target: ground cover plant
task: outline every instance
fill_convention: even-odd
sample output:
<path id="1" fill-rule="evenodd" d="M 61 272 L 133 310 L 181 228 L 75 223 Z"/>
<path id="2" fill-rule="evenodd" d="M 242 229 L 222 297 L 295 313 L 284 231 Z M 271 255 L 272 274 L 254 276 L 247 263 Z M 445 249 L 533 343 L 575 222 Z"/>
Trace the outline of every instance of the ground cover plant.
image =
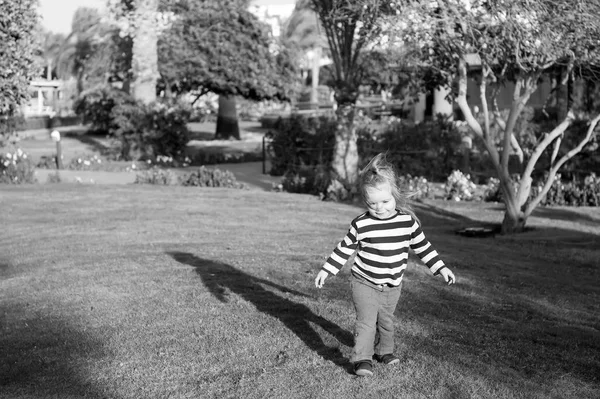
<path id="1" fill-rule="evenodd" d="M 315 398 L 363 397 L 386 398 L 593 398 L 600 396 L 600 294 L 598 208 L 540 208 L 532 217 L 529 231 L 517 237 L 468 238 L 455 234 L 456 228 L 502 221 L 502 208 L 496 204 L 425 200 L 416 207 L 430 239 L 458 276 L 458 284 L 450 287 L 428 276 L 425 268 L 410 261 L 397 314 L 397 347 L 401 362 L 397 368 L 376 367 L 373 378 L 359 378 L 350 374 L 345 362 L 351 352 L 353 316 L 346 268 L 321 291 L 313 287 L 314 276 L 334 244 L 345 234 L 346 222 L 360 210 L 352 205 L 318 201 L 313 196 L 215 188 L 144 186 L 51 185 L 2 186 L 0 244 L 0 397 L 13 398 L 199 398 Z"/>

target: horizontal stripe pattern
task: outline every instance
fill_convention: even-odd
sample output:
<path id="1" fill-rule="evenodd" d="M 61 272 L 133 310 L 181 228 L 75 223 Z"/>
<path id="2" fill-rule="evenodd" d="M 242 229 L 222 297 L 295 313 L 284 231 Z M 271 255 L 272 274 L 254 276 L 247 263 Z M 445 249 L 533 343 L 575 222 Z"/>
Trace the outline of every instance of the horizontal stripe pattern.
<path id="1" fill-rule="evenodd" d="M 425 236 L 418 222 L 409 215 L 398 212 L 395 216 L 385 220 L 375 219 L 367 211 L 353 220 L 347 234 L 337 245 L 322 268 L 332 275 L 336 275 L 356 250 L 357 252 L 352 268 L 352 272 L 378 285 L 382 284 L 399 285 L 408 262 L 409 247 L 435 275 L 445 266 L 439 255 Z"/>

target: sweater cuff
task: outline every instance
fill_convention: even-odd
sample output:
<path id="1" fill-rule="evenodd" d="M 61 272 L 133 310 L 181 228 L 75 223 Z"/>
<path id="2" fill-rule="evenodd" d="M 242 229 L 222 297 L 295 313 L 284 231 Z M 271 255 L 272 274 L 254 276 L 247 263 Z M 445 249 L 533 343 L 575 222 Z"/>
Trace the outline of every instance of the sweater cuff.
<path id="1" fill-rule="evenodd" d="M 445 264 L 444 266 L 441 267 L 432 275 L 436 276 L 440 274 L 440 271 L 446 268 Z"/>

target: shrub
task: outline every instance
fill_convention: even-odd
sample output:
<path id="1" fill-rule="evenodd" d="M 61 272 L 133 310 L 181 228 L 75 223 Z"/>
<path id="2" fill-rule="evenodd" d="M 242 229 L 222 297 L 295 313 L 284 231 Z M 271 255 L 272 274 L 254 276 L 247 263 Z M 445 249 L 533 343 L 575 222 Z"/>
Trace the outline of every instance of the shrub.
<path id="1" fill-rule="evenodd" d="M 211 187 L 220 187 L 244 189 L 248 187 L 243 183 L 238 182 L 234 174 L 227 170 L 223 171 L 217 168 L 213 169 L 202 166 L 199 169 L 183 176 L 179 180 L 180 184 L 184 186 Z"/>
<path id="2" fill-rule="evenodd" d="M 287 171 L 281 182 L 284 191 L 292 193 L 297 193 L 310 194 L 324 196 L 330 183 L 330 176 L 325 165 L 318 165 L 314 167 L 302 167 Z"/>
<path id="3" fill-rule="evenodd" d="M 18 142 L 18 138 L 16 132 L 19 128 L 23 126 L 24 122 L 24 117 L 20 114 L 11 116 L 7 115 L 0 115 L 0 147 L 4 147 L 8 145 L 14 145 Z"/>
<path id="4" fill-rule="evenodd" d="M 403 175 L 399 177 L 399 185 L 401 189 L 405 192 L 409 193 L 410 197 L 415 200 L 419 200 L 433 197 L 433 193 L 430 187 L 430 185 L 426 178 L 419 176 Z"/>
<path id="5" fill-rule="evenodd" d="M 173 174 L 171 171 L 159 168 L 159 167 L 154 166 L 148 169 L 136 174 L 136 178 L 133 184 L 141 184 L 164 185 L 170 185 L 173 180 Z"/>
<path id="6" fill-rule="evenodd" d="M 190 133 L 187 126 L 190 116 L 190 110 L 186 107 L 177 104 L 171 105 L 160 103 L 155 103 L 148 105 L 140 103 L 124 104 L 114 108 L 112 113 L 113 127 L 110 132 L 119 145 L 121 157 L 125 159 L 153 159 L 159 156 L 168 156 L 177 159 L 183 157 L 185 149 L 190 139 Z"/>
<path id="7" fill-rule="evenodd" d="M 594 172 L 583 179 L 572 178 L 572 181 L 563 181 L 561 175 L 557 174 L 553 183 L 546 196 L 540 203 L 545 206 L 550 206 L 554 205 L 563 206 L 600 206 L 600 178 Z M 541 183 L 533 189 L 538 193 L 541 189 Z"/>
<path id="8" fill-rule="evenodd" d="M 85 155 L 77 158 L 73 158 L 67 167 L 67 169 L 74 170 L 97 170 L 100 165 L 102 164 L 102 160 L 99 156 L 94 154 L 95 155 Z M 56 159 L 56 156 L 53 157 Z"/>
<path id="9" fill-rule="evenodd" d="M 500 188 L 500 180 L 496 178 L 491 177 L 483 188 L 483 194 L 482 199 L 486 202 L 503 202 L 503 197 L 502 192 Z"/>
<path id="10" fill-rule="evenodd" d="M 387 159 L 397 166 L 400 175 L 424 176 L 432 180 L 443 180 L 454 170 L 459 168 L 462 156 L 461 151 L 462 136 L 454 124 L 441 117 L 434 120 L 417 124 L 394 118 L 387 121 L 376 130 L 372 124 L 366 124 L 357 130 L 359 151 L 362 168 L 374 156 L 381 152 L 387 152 Z"/>
<path id="11" fill-rule="evenodd" d="M 35 174 L 35 169 L 31 161 L 26 154 L 19 148 L 12 152 L 0 153 L 0 183 L 13 184 L 36 183 Z"/>
<path id="12" fill-rule="evenodd" d="M 336 119 L 327 116 L 309 117 L 294 114 L 287 118 L 280 118 L 277 122 L 274 130 L 266 134 L 269 139 L 268 149 L 271 155 L 271 169 L 270 174 L 276 176 L 301 174 L 306 173 L 307 169 L 314 168 L 320 165 L 328 167 L 332 162 L 335 139 Z"/>
<path id="13" fill-rule="evenodd" d="M 470 175 L 466 175 L 458 170 L 454 170 L 448 177 L 445 184 L 445 199 L 457 201 L 466 200 L 473 200 L 476 186 L 471 180 Z"/>
<path id="14" fill-rule="evenodd" d="M 76 114 L 82 117 L 83 123 L 90 123 L 92 131 L 103 134 L 109 134 L 115 127 L 112 113 L 114 108 L 135 104 L 135 100 L 128 93 L 110 86 L 103 85 L 84 91 L 75 102 L 74 106 Z"/>

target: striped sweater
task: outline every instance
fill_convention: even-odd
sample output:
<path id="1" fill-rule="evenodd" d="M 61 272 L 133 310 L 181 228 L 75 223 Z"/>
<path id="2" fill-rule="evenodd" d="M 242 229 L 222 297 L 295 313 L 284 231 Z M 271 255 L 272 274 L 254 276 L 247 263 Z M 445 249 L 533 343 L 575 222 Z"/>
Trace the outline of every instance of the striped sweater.
<path id="1" fill-rule="evenodd" d="M 336 275 L 356 250 L 356 256 L 351 271 L 355 276 L 364 278 L 377 285 L 386 284 L 392 286 L 398 286 L 401 282 L 405 270 L 407 266 L 409 247 L 413 250 L 431 271 L 436 275 L 446 266 L 425 236 L 416 220 L 411 216 L 397 211 L 395 215 L 383 220 L 375 218 L 366 212 L 355 218 L 351 223 L 349 231 L 336 247 L 322 268 L 332 275 Z"/>

